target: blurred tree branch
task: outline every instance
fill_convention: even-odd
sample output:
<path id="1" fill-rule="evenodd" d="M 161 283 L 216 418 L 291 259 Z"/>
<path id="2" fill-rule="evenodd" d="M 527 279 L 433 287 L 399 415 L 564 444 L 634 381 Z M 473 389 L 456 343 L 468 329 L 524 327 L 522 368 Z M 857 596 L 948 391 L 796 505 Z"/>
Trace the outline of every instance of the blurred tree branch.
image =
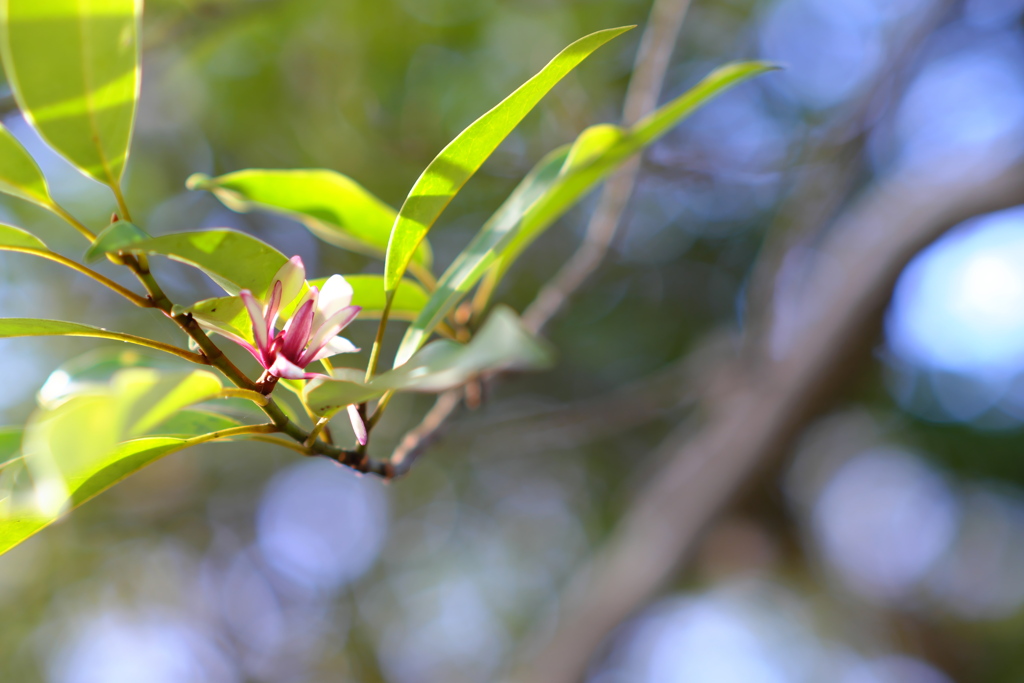
<path id="1" fill-rule="evenodd" d="M 556 628 L 516 679 L 533 683 L 568 683 L 581 680 L 588 664 L 614 628 L 654 596 L 686 557 L 702 529 L 753 473 L 783 451 L 836 389 L 838 379 L 876 338 L 877 324 L 899 275 L 909 259 L 949 228 L 967 218 L 1024 202 L 1024 164 L 1017 164 L 996 175 L 975 175 L 961 178 L 937 177 L 931 172 L 916 172 L 879 180 L 862 194 L 836 222 L 809 262 L 801 287 L 778 295 L 786 298 L 774 307 L 788 311 L 758 343 L 757 361 L 739 357 L 723 367 L 700 403 L 703 425 L 682 424 L 659 448 L 657 474 L 641 491 L 604 546 L 579 572 L 570 586 Z"/>
<path id="2" fill-rule="evenodd" d="M 784 256 L 799 244 L 813 241 L 820 231 L 828 227 L 865 173 L 864 147 L 868 133 L 884 116 L 891 115 L 894 106 L 914 73 L 927 40 L 950 16 L 960 0 L 944 0 L 934 4 L 916 21 L 901 29 L 905 37 L 893 40 L 892 52 L 887 62 L 852 105 L 840 111 L 807 147 L 796 167 L 792 191 L 783 203 L 766 233 L 760 254 L 750 277 L 747 324 L 754 328 L 754 337 L 771 323 L 770 305 L 776 285 L 774 281 Z"/>

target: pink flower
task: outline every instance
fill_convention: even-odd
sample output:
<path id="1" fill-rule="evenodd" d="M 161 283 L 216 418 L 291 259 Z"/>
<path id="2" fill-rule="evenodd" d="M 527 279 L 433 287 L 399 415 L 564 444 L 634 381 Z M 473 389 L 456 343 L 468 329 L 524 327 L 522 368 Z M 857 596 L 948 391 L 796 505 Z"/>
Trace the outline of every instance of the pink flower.
<path id="1" fill-rule="evenodd" d="M 254 345 L 212 321 L 198 320 L 202 325 L 230 339 L 247 350 L 271 376 L 289 379 L 309 379 L 322 375 L 305 371 L 305 367 L 315 361 L 338 354 L 360 351 L 350 341 L 337 334 L 355 319 L 362 307 L 351 305 L 353 291 L 351 285 L 340 275 L 332 275 L 321 288 L 310 287 L 283 328 L 278 332 L 276 325 L 281 308 L 292 302 L 299 294 L 305 281 L 305 269 L 300 257 L 294 256 L 278 271 L 271 286 L 269 299 L 265 302 L 258 299 L 247 289 L 238 293 L 244 303 L 251 321 Z M 366 429 L 355 405 L 347 408 L 359 443 L 366 444 Z"/>
<path id="2" fill-rule="evenodd" d="M 250 316 L 255 347 L 246 344 L 249 351 L 271 375 L 291 379 L 310 379 L 318 374 L 305 372 L 304 368 L 312 362 L 341 353 L 351 353 L 359 350 L 347 339 L 336 335 L 354 319 L 362 308 L 351 305 L 353 289 L 341 275 L 334 275 L 325 282 L 322 291 L 312 286 L 296 307 L 293 315 L 280 332 L 276 328 L 277 318 L 281 307 L 292 301 L 301 289 L 304 278 L 304 266 L 297 255 L 284 265 L 274 278 L 269 301 L 264 304 L 258 300 L 247 289 L 239 292 Z"/>

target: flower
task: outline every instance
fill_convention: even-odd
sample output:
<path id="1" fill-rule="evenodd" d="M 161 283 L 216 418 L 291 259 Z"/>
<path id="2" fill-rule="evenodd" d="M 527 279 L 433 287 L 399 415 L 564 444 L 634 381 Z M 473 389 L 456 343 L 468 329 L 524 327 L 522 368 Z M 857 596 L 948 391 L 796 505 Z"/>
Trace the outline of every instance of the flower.
<path id="1" fill-rule="evenodd" d="M 305 371 L 305 367 L 315 361 L 338 354 L 360 351 L 350 341 L 337 334 L 355 319 L 362 307 L 351 305 L 353 288 L 341 275 L 333 275 L 324 284 L 322 289 L 312 286 L 298 304 L 293 314 L 279 332 L 276 325 L 280 311 L 298 296 L 305 281 L 305 269 L 300 257 L 295 256 L 279 269 L 272 282 L 269 299 L 265 302 L 258 299 L 247 289 L 239 292 L 251 322 L 254 345 L 212 320 L 196 319 L 204 326 L 230 339 L 250 352 L 270 376 L 288 379 L 311 379 L 322 375 Z M 366 428 L 355 405 L 347 407 L 358 441 L 366 444 Z"/>

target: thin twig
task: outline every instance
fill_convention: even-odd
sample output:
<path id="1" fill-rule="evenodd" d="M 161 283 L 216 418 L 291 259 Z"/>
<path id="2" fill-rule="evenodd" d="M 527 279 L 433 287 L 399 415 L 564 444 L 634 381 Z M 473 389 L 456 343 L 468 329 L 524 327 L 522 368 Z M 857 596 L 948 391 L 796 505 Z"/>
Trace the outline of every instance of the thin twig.
<path id="1" fill-rule="evenodd" d="M 461 389 L 454 389 L 441 394 L 419 424 L 407 433 L 393 453 L 389 461 L 393 469 L 392 477 L 397 477 L 407 473 L 418 457 L 438 438 L 441 427 L 461 403 L 463 395 Z"/>
<path id="2" fill-rule="evenodd" d="M 914 67 L 928 38 L 958 4 L 957 0 L 945 0 L 932 6 L 917 22 L 904 28 L 906 38 L 894 45 L 892 56 L 856 100 L 837 115 L 827 130 L 817 136 L 817 142 L 808 146 L 799 162 L 793 190 L 786 199 L 766 232 L 761 251 L 751 274 L 747 306 L 747 326 L 754 331 L 748 338 L 757 338 L 771 320 L 771 302 L 782 259 L 800 242 L 810 243 L 816 234 L 830 223 L 864 171 L 864 145 L 868 132 L 879 124 L 881 116 L 891 114 L 892 106 L 915 71 Z"/>
<path id="3" fill-rule="evenodd" d="M 101 274 L 83 265 L 49 250 L 5 245 L 0 245 L 0 250 L 30 254 L 58 263 L 89 277 L 124 297 L 137 306 L 144 307 L 154 307 L 152 301 L 135 293 Z"/>
<path id="4" fill-rule="evenodd" d="M 628 162 L 606 182 L 597 207 L 588 225 L 582 245 L 544 288 L 523 314 L 523 322 L 532 332 L 539 332 L 557 313 L 601 264 L 616 234 L 635 186 L 640 166 L 639 157 Z M 640 43 L 633 74 L 627 90 L 623 113 L 623 126 L 631 126 L 656 107 L 662 88 L 665 74 L 691 0 L 656 0 Z"/>
<path id="5" fill-rule="evenodd" d="M 522 316 L 528 329 L 539 331 L 600 264 L 612 241 L 635 183 L 639 160 L 628 163 L 607 182 L 598 207 L 589 223 L 583 243 L 571 259 L 542 290 Z M 661 91 L 666 71 L 690 0 L 655 0 L 641 40 L 623 109 L 623 123 L 630 126 L 655 108 Z M 399 472 L 405 472 L 428 445 L 436 439 L 438 431 L 461 403 L 462 390 L 453 390 L 441 395 L 419 425 L 407 434 L 389 460 Z"/>

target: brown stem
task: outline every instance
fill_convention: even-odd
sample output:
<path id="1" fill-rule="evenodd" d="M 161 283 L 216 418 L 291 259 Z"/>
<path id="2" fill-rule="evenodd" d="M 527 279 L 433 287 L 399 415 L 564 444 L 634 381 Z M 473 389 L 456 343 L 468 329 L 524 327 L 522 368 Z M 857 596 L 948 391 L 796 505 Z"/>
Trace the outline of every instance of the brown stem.
<path id="1" fill-rule="evenodd" d="M 138 306 L 143 307 L 153 307 L 156 305 L 150 300 L 137 294 L 97 272 L 85 266 L 51 251 L 26 247 L 8 246 L 0 246 L 0 250 L 30 254 L 59 263 L 89 277 L 119 294 Z"/>
<path id="2" fill-rule="evenodd" d="M 253 381 L 234 365 L 223 352 L 210 338 L 189 313 L 174 314 L 172 303 L 152 275 L 147 265 L 142 265 L 136 257 L 126 257 L 125 264 L 135 274 L 146 289 L 155 307 L 159 309 L 190 337 L 201 350 L 209 364 L 216 368 L 230 381 L 241 389 L 262 393 L 260 385 Z M 392 478 L 395 469 L 390 464 L 376 461 L 357 451 L 341 449 L 320 441 L 315 441 L 308 449 L 309 454 L 323 456 L 361 472 L 374 474 L 386 478 Z M 299 444 L 304 444 L 309 438 L 309 433 L 291 421 L 277 403 L 268 397 L 267 403 L 260 408 L 270 419 L 276 430 L 288 436 Z"/>

